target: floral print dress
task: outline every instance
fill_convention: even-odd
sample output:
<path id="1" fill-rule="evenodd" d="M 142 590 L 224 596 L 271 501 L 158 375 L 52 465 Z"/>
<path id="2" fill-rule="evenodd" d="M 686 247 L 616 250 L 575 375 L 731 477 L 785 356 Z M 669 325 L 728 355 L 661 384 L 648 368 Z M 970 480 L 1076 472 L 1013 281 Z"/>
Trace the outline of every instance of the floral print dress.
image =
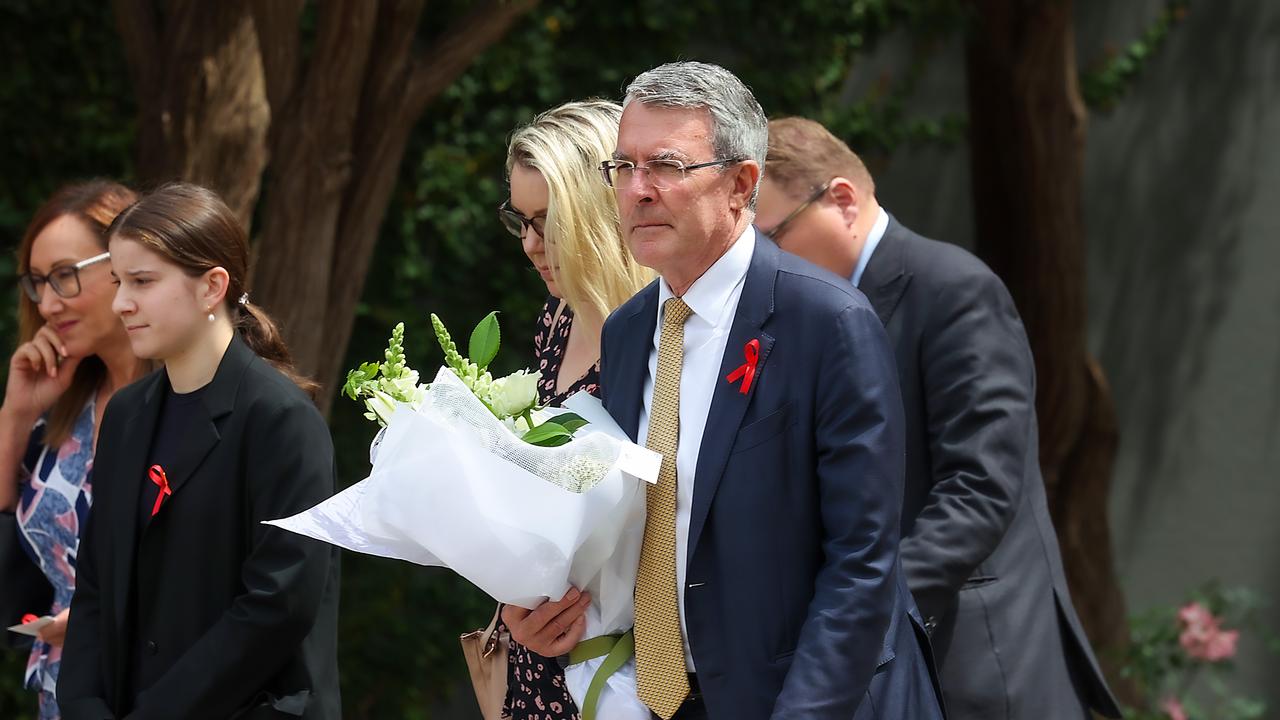
<path id="1" fill-rule="evenodd" d="M 556 659 L 543 657 L 512 640 L 509 649 L 508 692 L 502 716 L 518 720 L 579 720 L 578 710 L 567 689 L 563 672 Z M 585 391 L 599 396 L 599 361 L 562 393 L 556 393 L 556 385 L 571 331 L 573 314 L 566 304 L 556 316 L 561 300 L 550 296 L 539 315 L 535 337 L 535 358 L 542 376 L 539 385 L 539 402 L 543 405 L 557 405 L 576 392 Z"/>
<path id="2" fill-rule="evenodd" d="M 70 606 L 74 591 L 78 542 L 91 504 L 95 402 L 91 399 L 76 420 L 70 437 L 56 448 L 45 445 L 46 419 L 38 421 L 31 434 L 21 468 L 19 505 L 16 514 L 22 546 L 41 568 L 54 590 L 54 599 L 48 615 L 56 615 Z M 59 717 L 55 694 L 62 649 L 36 639 L 27 663 L 24 681 L 26 687 L 39 692 L 39 720 L 53 720 Z"/>

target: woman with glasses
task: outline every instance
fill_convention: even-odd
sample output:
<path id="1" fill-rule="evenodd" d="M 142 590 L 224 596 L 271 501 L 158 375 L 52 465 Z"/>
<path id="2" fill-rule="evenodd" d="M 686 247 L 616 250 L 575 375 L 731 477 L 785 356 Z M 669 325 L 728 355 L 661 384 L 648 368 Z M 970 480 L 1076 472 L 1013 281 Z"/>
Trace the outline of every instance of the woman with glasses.
<path id="1" fill-rule="evenodd" d="M 91 475 L 98 430 L 105 407 L 115 391 L 139 377 L 146 366 L 133 355 L 125 330 L 110 308 L 115 294 L 104 232 L 116 215 L 136 200 L 134 192 L 114 182 L 99 180 L 63 187 L 35 212 L 18 250 L 20 345 L 11 357 L 4 400 L 0 412 L 0 510 L 15 511 L 21 544 L 47 577 L 54 591 L 52 608 L 32 608 L 32 613 L 47 611 L 55 620 L 41 630 L 28 659 L 24 685 L 39 692 L 40 720 L 59 717 L 54 693 L 74 586 L 79 539 L 93 496 Z"/>
<path id="2" fill-rule="evenodd" d="M 621 236 L 614 193 L 600 179 L 598 165 L 615 150 L 621 106 L 601 99 L 569 103 L 547 111 L 514 132 L 509 142 L 507 166 L 511 198 L 499 209 L 499 217 L 510 232 L 521 239 L 522 247 L 550 294 L 539 316 L 534 340 L 536 360 L 542 375 L 538 395 L 543 405 L 557 405 L 578 390 L 598 394 L 600 332 L 606 316 L 651 280 L 651 273 L 634 261 Z M 563 673 L 556 660 L 536 655 L 513 641 L 510 648 L 508 693 L 504 714 L 519 720 L 568 720 L 579 715 L 564 684 Z"/>

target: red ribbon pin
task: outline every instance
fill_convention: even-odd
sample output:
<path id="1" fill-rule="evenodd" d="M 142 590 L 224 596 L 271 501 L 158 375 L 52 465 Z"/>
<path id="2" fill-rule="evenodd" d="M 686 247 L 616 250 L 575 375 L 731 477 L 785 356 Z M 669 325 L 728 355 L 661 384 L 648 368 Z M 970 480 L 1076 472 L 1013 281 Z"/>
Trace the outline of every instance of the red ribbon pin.
<path id="1" fill-rule="evenodd" d="M 153 518 L 158 512 L 162 504 L 165 497 L 173 494 L 164 469 L 158 464 L 150 467 L 148 472 L 150 480 L 160 488 L 151 512 Z"/>
<path id="2" fill-rule="evenodd" d="M 732 384 L 740 379 L 744 380 L 739 389 L 740 394 L 747 394 L 754 379 L 759 356 L 760 344 L 758 339 L 751 339 L 744 347 L 745 362 L 726 377 L 727 381 Z"/>

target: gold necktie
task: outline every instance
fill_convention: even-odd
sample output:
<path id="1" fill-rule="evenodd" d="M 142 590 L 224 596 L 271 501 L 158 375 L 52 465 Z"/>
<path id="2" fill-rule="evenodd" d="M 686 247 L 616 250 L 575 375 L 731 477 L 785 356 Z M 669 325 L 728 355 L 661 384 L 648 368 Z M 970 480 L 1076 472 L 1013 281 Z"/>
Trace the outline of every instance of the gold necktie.
<path id="1" fill-rule="evenodd" d="M 647 487 L 645 528 L 635 591 L 635 633 L 638 697 L 660 717 L 670 720 L 690 692 L 679 614 L 676 580 L 676 520 L 677 482 L 676 464 L 679 428 L 679 396 L 683 354 L 684 323 L 693 311 L 679 298 L 669 298 L 664 305 L 664 316 L 659 346 L 658 365 L 651 404 L 646 447 L 663 455 L 658 482 Z"/>

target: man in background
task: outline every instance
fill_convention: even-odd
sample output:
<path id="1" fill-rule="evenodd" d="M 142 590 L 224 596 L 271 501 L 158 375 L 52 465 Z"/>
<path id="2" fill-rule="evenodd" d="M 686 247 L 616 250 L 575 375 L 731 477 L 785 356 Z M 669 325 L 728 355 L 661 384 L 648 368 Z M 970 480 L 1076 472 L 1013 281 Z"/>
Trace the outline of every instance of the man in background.
<path id="1" fill-rule="evenodd" d="M 922 238 L 905 227 L 878 205 L 873 180 L 859 157 L 817 122 L 786 117 L 769 123 L 769 148 L 756 222 L 778 245 L 845 278 L 865 294 L 888 332 L 895 354 L 906 419 L 907 462 L 900 556 L 907 580 L 930 632 L 949 718 L 953 720 L 1082 720 L 1092 709 L 1109 717 L 1121 717 L 1071 603 L 1039 468 L 1033 359 L 1023 326 L 1007 289 L 992 271 L 963 248 Z"/>

